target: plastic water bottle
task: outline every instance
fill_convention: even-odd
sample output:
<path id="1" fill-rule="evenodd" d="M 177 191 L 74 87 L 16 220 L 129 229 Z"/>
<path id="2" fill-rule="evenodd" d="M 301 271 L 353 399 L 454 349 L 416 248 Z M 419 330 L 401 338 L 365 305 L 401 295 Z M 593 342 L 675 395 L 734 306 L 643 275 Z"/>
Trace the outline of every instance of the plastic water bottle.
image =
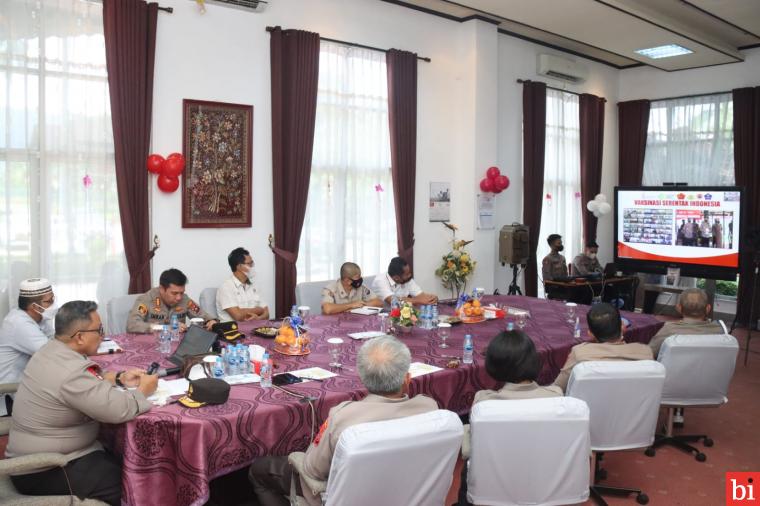
<path id="1" fill-rule="evenodd" d="M 391 304 L 391 309 L 394 309 L 399 307 L 399 301 L 398 297 L 394 294 L 392 295 Z"/>
<path id="2" fill-rule="evenodd" d="M 237 346 L 238 368 L 238 374 L 244 374 L 248 373 L 248 368 L 246 364 L 250 364 L 250 361 L 246 360 L 245 352 L 247 347 L 243 346 L 240 342 Z"/>
<path id="3" fill-rule="evenodd" d="M 168 356 L 171 352 L 171 338 L 169 329 L 168 325 L 164 324 L 162 330 L 160 338 L 160 353 L 165 356 Z"/>
<path id="4" fill-rule="evenodd" d="M 579 317 L 576 317 L 574 329 L 574 338 L 579 339 L 580 339 L 581 335 L 581 329 L 579 319 Z"/>
<path id="5" fill-rule="evenodd" d="M 219 379 L 223 378 L 225 374 L 223 362 L 221 356 L 218 356 L 216 359 L 213 371 L 214 377 Z"/>
<path id="6" fill-rule="evenodd" d="M 234 346 L 229 346 L 227 352 L 227 365 L 228 363 L 227 372 L 227 376 L 234 376 L 238 374 L 238 364 L 236 354 L 236 350 Z"/>
<path id="7" fill-rule="evenodd" d="M 514 329 L 514 322 L 510 321 L 507 322 L 506 331 L 513 331 Z"/>
<path id="8" fill-rule="evenodd" d="M 291 318 L 295 318 L 299 316 L 297 305 L 293 305 L 290 311 L 290 316 Z"/>
<path id="9" fill-rule="evenodd" d="M 247 345 L 240 345 L 243 347 L 244 369 L 244 374 L 248 374 L 252 373 L 252 365 L 251 361 L 250 350 Z"/>
<path id="10" fill-rule="evenodd" d="M 470 334 L 466 334 L 464 339 L 463 352 L 463 358 L 462 362 L 465 364 L 473 364 L 473 346 L 472 337 Z"/>
<path id="11" fill-rule="evenodd" d="M 269 357 L 268 353 L 264 353 L 260 370 L 260 384 L 262 388 L 270 388 L 272 385 L 272 363 Z"/>
<path id="12" fill-rule="evenodd" d="M 433 329 L 437 328 L 439 321 L 439 317 L 438 308 L 437 304 L 433 304 L 431 307 L 431 328 Z"/>
<path id="13" fill-rule="evenodd" d="M 178 317 L 176 313 L 172 313 L 170 320 L 171 328 L 171 341 L 175 342 L 179 341 L 179 322 Z"/>
<path id="14" fill-rule="evenodd" d="M 226 347 L 222 347 L 221 352 L 221 357 L 220 355 L 223 372 L 223 376 L 225 376 L 229 374 L 228 369 L 228 362 L 227 349 Z"/>

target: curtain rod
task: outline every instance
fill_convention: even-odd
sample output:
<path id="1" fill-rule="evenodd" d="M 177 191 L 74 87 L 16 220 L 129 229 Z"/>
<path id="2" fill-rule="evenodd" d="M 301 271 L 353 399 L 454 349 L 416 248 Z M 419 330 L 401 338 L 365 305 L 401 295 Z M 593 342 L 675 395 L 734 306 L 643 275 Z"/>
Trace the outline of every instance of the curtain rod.
<path id="1" fill-rule="evenodd" d="M 726 91 L 712 92 L 710 93 L 696 94 L 679 96 L 653 99 L 648 99 L 652 102 L 683 99 L 702 97 L 705 97 L 719 95 L 728 94 L 732 94 L 731 89 Z"/>
<path id="2" fill-rule="evenodd" d="M 579 96 L 582 94 L 577 92 L 576 92 L 558 88 L 547 85 L 547 89 L 551 89 L 557 91 L 559 91 Z M 539 81 L 525 80 L 521 79 L 516 79 L 517 83 L 536 82 L 541 82 Z M 606 104 L 607 100 L 605 97 L 604 97 L 600 97 Z"/>
<path id="3" fill-rule="evenodd" d="M 358 47 L 381 52 L 387 53 L 388 50 L 371 46 L 350 42 L 324 37 L 320 36 L 320 40 L 323 40 L 337 43 L 353 47 Z M 427 62 L 431 62 L 431 59 L 427 57 L 417 56 L 417 59 L 423 61 Z M 275 27 L 267 26 L 265 31 L 269 32 L 273 31 Z"/>
<path id="4" fill-rule="evenodd" d="M 173 7 L 166 7 L 158 6 L 158 10 L 166 12 L 171 14 L 172 12 L 173 14 Z"/>

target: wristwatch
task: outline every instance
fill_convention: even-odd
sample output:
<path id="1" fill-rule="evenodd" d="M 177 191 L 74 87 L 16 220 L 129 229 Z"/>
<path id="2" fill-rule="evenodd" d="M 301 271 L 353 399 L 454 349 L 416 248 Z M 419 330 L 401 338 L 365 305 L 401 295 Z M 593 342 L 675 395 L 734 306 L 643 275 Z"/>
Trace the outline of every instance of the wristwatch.
<path id="1" fill-rule="evenodd" d="M 120 378 L 124 371 L 120 371 L 116 373 L 115 378 L 115 382 L 116 386 L 120 387 L 125 388 L 125 385 L 122 383 Z"/>

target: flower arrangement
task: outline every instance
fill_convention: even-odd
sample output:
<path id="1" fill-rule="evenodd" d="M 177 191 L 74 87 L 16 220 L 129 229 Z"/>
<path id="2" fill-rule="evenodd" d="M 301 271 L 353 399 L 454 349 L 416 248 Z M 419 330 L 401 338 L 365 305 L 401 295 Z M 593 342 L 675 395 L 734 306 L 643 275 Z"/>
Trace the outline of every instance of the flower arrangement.
<path id="1" fill-rule="evenodd" d="M 403 327 L 411 327 L 417 324 L 419 312 L 410 302 L 404 301 L 399 306 L 392 309 L 389 315 L 390 321 L 394 326 Z"/>
<path id="2" fill-rule="evenodd" d="M 436 269 L 435 274 L 441 278 L 443 286 L 452 291 L 452 298 L 457 298 L 465 291 L 467 282 L 474 270 L 477 262 L 472 259 L 464 248 L 473 241 L 456 240 L 456 233 L 458 226 L 444 222 L 443 224 L 452 231 L 452 250 L 442 257 L 443 263 Z"/>

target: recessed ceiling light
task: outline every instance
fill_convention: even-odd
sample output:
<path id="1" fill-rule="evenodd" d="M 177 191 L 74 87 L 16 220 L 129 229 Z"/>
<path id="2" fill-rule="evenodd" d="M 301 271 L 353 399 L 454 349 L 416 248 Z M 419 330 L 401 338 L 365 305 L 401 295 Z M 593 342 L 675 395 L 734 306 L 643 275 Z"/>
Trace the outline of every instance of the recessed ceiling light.
<path id="1" fill-rule="evenodd" d="M 694 53 L 689 49 L 676 44 L 669 44 L 667 45 L 637 50 L 634 52 L 652 59 L 659 59 Z"/>

